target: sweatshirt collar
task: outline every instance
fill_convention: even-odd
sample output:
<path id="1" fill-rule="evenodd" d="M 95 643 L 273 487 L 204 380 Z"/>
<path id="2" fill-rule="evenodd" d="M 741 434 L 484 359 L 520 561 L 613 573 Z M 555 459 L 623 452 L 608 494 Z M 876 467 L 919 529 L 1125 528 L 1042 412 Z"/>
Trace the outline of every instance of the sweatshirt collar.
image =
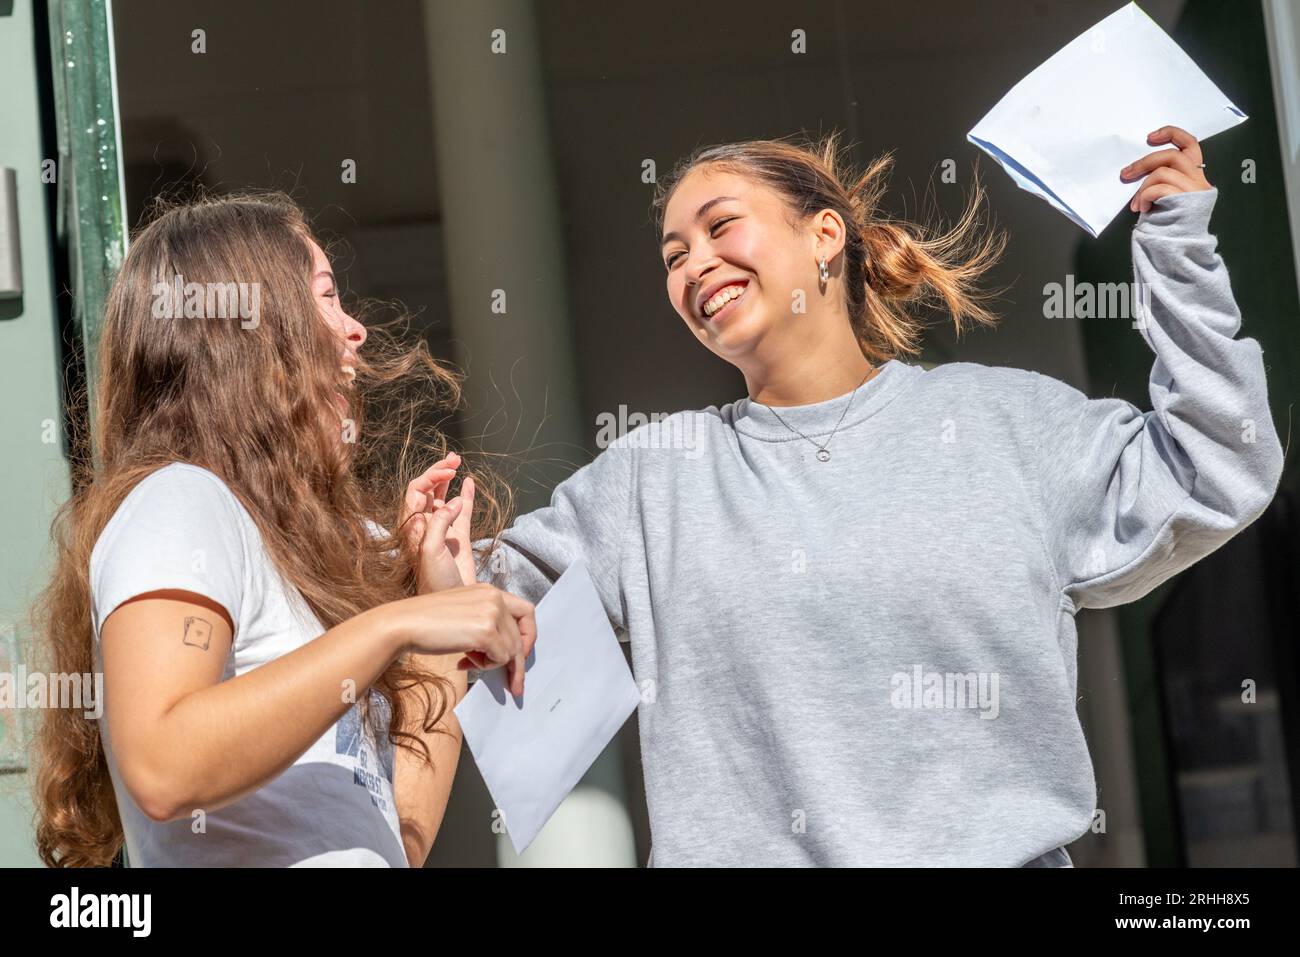
<path id="1" fill-rule="evenodd" d="M 775 414 L 770 406 L 757 403 L 746 397 L 734 402 L 734 424 L 737 431 L 752 437 L 771 441 L 802 440 L 793 429 L 812 437 L 824 436 L 834 431 L 844 431 L 869 418 L 882 409 L 908 385 L 924 373 L 924 369 L 890 358 L 874 377 L 853 391 L 823 402 L 797 406 L 777 406 Z"/>

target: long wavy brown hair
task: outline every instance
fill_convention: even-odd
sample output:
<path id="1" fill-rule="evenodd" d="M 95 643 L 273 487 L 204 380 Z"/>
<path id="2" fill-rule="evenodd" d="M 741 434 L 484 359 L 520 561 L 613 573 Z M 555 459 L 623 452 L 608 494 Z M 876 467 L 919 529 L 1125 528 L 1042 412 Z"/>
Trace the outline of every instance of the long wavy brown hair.
<path id="1" fill-rule="evenodd" d="M 341 369 L 341 343 L 319 314 L 310 286 L 313 233 L 300 206 L 281 193 L 249 193 L 157 204 L 149 224 L 138 232 L 107 297 L 98 349 L 93 431 L 85 414 L 73 419 L 73 447 L 94 451 L 74 458 L 74 494 L 59 510 L 52 525 L 57 564 L 34 610 L 36 649 L 48 673 L 85 674 L 93 672 L 92 598 L 88 563 L 97 538 L 125 497 L 144 477 L 173 462 L 205 467 L 223 480 L 255 520 L 272 561 L 328 629 L 376 605 L 414 594 L 414 571 L 396 522 L 406 484 L 448 449 L 441 423 L 460 403 L 460 377 L 430 356 L 423 341 L 407 344 L 407 316 L 375 322 L 378 303 L 362 302 L 351 310 L 369 332 L 351 385 Z M 36 737 L 37 848 L 49 866 L 102 866 L 112 864 L 124 837 L 97 724 L 79 710 L 48 708 Z M 432 732 L 453 699 L 451 683 L 398 658 L 373 686 L 388 707 L 369 709 L 369 694 L 359 696 L 364 718 L 380 729 L 382 709 L 389 712 L 388 740 L 432 760 L 414 727 Z M 187 283 L 260 283 L 260 308 L 256 323 L 235 318 L 154 318 L 155 292 L 178 275 Z M 510 511 L 509 490 L 489 468 L 465 456 L 477 486 L 474 538 L 496 537 Z M 371 521 L 392 532 L 377 538 Z"/>
<path id="2" fill-rule="evenodd" d="M 987 225 L 981 211 L 986 195 L 977 173 L 962 215 L 948 230 L 928 222 L 912 222 L 887 216 L 882 205 L 893 160 L 892 152 L 879 155 L 860 171 L 855 170 L 838 132 L 815 138 L 799 134 L 781 139 L 746 141 L 701 147 L 683 158 L 657 184 L 651 207 L 658 242 L 668 201 L 684 177 L 697 168 L 719 169 L 753 178 L 780 193 L 790 210 L 792 225 L 825 209 L 834 209 L 848 226 L 843 254 L 847 309 L 862 352 L 872 364 L 921 353 L 931 306 L 945 311 L 959 335 L 971 325 L 993 326 L 999 319 L 983 304 L 1006 290 L 980 289 L 977 281 L 999 260 L 1007 241 L 1006 233 Z"/>

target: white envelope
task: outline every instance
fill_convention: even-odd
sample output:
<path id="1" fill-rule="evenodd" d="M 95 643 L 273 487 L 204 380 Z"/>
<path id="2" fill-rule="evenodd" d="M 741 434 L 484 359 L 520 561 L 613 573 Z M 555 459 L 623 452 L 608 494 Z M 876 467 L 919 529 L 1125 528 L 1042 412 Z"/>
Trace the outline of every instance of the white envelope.
<path id="1" fill-rule="evenodd" d="M 1080 35 L 1022 80 L 968 133 L 968 139 L 995 158 L 1021 188 L 1041 197 L 1095 237 L 1126 207 L 1143 180 L 1121 181 L 1119 170 L 1156 149 L 1174 147 L 1147 143 L 1147 134 L 1164 125 L 1180 126 L 1200 141 L 1238 124 L 1247 118 L 1145 12 L 1132 2 Z"/>
<path id="2" fill-rule="evenodd" d="M 523 701 L 517 702 L 507 689 L 505 668 L 485 671 L 455 709 L 466 741 L 505 824 L 516 853 L 522 854 L 638 705 L 641 697 L 584 562 L 573 562 L 535 608 L 538 638 L 526 665 Z"/>

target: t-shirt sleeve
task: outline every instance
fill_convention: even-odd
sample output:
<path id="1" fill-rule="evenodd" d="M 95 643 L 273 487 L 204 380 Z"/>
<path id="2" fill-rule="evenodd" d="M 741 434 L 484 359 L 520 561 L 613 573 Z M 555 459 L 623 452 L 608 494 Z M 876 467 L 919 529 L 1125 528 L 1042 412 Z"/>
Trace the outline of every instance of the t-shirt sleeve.
<path id="1" fill-rule="evenodd" d="M 625 633 L 625 616 L 621 584 L 621 555 L 627 538 L 635 471 L 634 448 L 623 436 L 554 488 L 550 505 L 519 517 L 499 538 L 498 544 L 480 570 L 479 579 L 536 603 L 573 562 L 580 559 L 586 563 L 614 631 Z M 476 548 L 491 545 L 487 540 L 476 543 Z"/>
<path id="2" fill-rule="evenodd" d="M 1137 325 L 1155 355 L 1148 386 L 1153 410 L 1146 413 L 1121 398 L 1091 399 L 1067 384 L 1034 373 L 1025 412 L 1035 424 L 1036 457 L 1047 544 L 1061 588 L 1078 607 L 1109 607 L 1135 600 L 1217 548 L 1260 516 L 1273 496 L 1282 472 L 1283 452 L 1271 418 L 1262 351 L 1256 339 L 1235 337 L 1242 320 L 1208 223 L 1217 190 L 1165 196 L 1140 219 L 1132 238 L 1135 281 L 1147 294 L 1136 314 Z"/>
<path id="3" fill-rule="evenodd" d="M 124 602 L 140 594 L 167 589 L 187 590 L 208 598 L 225 608 L 238 629 L 245 588 L 246 554 L 236 499 L 215 476 L 193 469 L 168 467 L 147 477 L 130 492 L 104 530 L 93 551 L 90 566 L 96 636 L 107 617 Z"/>

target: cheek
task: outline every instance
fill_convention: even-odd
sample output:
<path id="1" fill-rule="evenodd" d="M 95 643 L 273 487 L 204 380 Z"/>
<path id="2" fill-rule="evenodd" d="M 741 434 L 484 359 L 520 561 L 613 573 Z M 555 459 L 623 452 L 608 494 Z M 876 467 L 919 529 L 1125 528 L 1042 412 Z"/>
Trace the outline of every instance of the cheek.
<path id="1" fill-rule="evenodd" d="M 317 306 L 319 315 L 327 327 L 337 336 L 343 336 L 343 323 L 336 310 L 330 305 L 328 301 L 322 302 L 318 300 Z"/>
<path id="2" fill-rule="evenodd" d="M 798 283 L 797 277 L 798 273 L 793 258 L 797 253 L 788 247 L 780 245 L 776 238 L 766 239 L 753 232 L 747 239 L 744 246 L 736 251 L 736 263 L 756 277 L 763 298 L 784 300 Z"/>
<path id="3" fill-rule="evenodd" d="M 762 281 L 766 273 L 765 264 L 771 257 L 767 242 L 763 238 L 761 231 L 751 228 L 743 228 L 730 231 L 719 239 L 716 248 L 718 256 L 730 265 L 755 275 Z"/>
<path id="4" fill-rule="evenodd" d="M 666 290 L 670 303 L 679 314 L 682 312 L 682 298 L 685 279 L 680 267 L 666 275 Z"/>

